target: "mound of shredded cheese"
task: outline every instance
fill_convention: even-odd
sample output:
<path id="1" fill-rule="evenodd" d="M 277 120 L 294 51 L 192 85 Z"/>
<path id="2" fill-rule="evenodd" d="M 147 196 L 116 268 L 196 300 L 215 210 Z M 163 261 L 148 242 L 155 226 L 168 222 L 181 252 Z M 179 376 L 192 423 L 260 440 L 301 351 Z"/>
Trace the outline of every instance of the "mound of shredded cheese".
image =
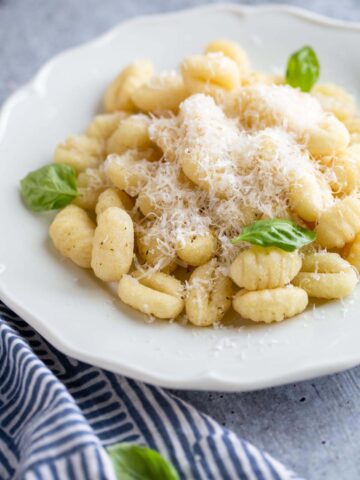
<path id="1" fill-rule="evenodd" d="M 137 230 L 152 238 L 165 257 L 175 258 L 175 245 L 184 245 L 188 239 L 214 231 L 219 241 L 218 256 L 220 264 L 226 269 L 242 246 L 231 245 L 230 239 L 239 234 L 244 226 L 258 219 L 278 217 L 286 218 L 290 216 L 288 203 L 290 183 L 300 179 L 306 172 L 323 175 L 316 163 L 310 160 L 306 147 L 298 140 L 307 124 L 319 122 L 324 112 L 316 99 L 286 86 L 264 85 L 243 88 L 223 99 L 219 106 L 212 97 L 202 94 L 196 94 L 189 97 L 181 104 L 178 115 L 152 117 L 149 128 L 150 137 L 164 152 L 163 159 L 154 163 L 143 160 L 129 163 L 129 151 L 122 155 L 110 155 L 104 167 L 111 162 L 127 165 L 128 174 L 141 173 L 142 185 L 125 190 L 132 196 L 140 195 L 137 200 L 134 213 L 137 217 Z M 144 219 L 138 214 L 140 203 L 145 199 L 151 209 Z"/>

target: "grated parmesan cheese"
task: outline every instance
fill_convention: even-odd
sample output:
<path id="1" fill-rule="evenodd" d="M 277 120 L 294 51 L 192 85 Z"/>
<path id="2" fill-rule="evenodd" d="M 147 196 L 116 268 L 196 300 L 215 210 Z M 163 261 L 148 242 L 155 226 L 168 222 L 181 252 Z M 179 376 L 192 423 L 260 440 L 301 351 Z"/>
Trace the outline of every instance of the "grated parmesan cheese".
<path id="1" fill-rule="evenodd" d="M 175 245 L 185 245 L 188 240 L 198 235 L 208 235 L 212 230 L 218 239 L 218 273 L 228 274 L 228 267 L 242 247 L 232 245 L 229 240 L 239 234 L 243 227 L 258 219 L 278 217 L 286 218 L 291 215 L 288 208 L 290 184 L 300 179 L 306 172 L 318 175 L 323 175 L 316 163 L 312 161 L 304 147 L 296 141 L 296 136 L 291 130 L 305 127 L 301 123 L 315 122 L 322 111 L 316 100 L 306 94 L 305 107 L 308 111 L 306 120 L 299 119 L 304 94 L 288 87 L 270 86 L 242 88 L 242 92 L 253 91 L 251 98 L 262 102 L 267 116 L 271 113 L 277 120 L 272 128 L 267 127 L 256 131 L 248 128 L 248 119 L 256 116 L 249 107 L 242 117 L 244 123 L 227 115 L 211 96 L 196 94 L 189 97 L 180 105 L 179 114 L 150 118 L 149 137 L 164 151 L 164 157 L 159 161 L 133 160 L 134 153 L 109 156 L 105 164 L 105 172 L 111 162 L 126 166 L 128 176 L 135 174 L 141 176 L 141 182 L 125 191 L 131 195 L 139 195 L 133 213 L 137 219 L 135 227 L 137 233 L 146 236 L 150 245 L 163 255 L 166 261 L 176 257 Z M 161 260 L 152 269 L 159 270 L 164 266 Z M 144 213 L 144 201 L 146 205 L 145 217 L 141 218 L 139 210 Z M 256 111 L 262 111 L 257 104 Z"/>

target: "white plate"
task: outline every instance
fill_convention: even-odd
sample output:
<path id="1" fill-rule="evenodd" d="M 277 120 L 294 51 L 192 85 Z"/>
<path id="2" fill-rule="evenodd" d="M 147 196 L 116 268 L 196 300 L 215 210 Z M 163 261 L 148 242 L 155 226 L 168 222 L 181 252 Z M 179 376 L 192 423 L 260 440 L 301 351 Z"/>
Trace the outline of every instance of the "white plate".
<path id="1" fill-rule="evenodd" d="M 358 53 L 360 26 L 326 19 L 297 9 L 274 6 L 250 8 L 229 5 L 208 7 L 166 15 L 136 19 L 121 25 L 99 39 L 59 55 L 45 66 L 33 81 L 10 98 L 4 106 L 0 122 L 0 202 L 1 208 L 0 261 L 0 298 L 60 350 L 79 359 L 144 381 L 175 388 L 246 391 L 301 380 L 342 370 L 360 363 L 360 288 L 346 304 L 332 302 L 279 325 L 201 330 L 163 322 L 145 324 L 142 317 L 115 300 L 113 294 L 90 274 L 59 258 L 49 243 L 47 230 L 52 214 L 31 214 L 21 203 L 18 190 L 19 181 L 27 172 L 51 161 L 54 146 L 69 134 L 82 131 L 97 109 L 104 87 L 120 68 L 136 58 L 152 58 L 158 69 L 172 69 L 185 56 L 200 51 L 209 40 L 219 37 L 229 38 L 240 42 L 247 49 L 255 67 L 269 71 L 275 67 L 283 69 L 289 54 L 305 44 L 312 45 L 320 56 L 323 79 L 339 82 L 355 92 L 360 90 L 360 65 Z"/>

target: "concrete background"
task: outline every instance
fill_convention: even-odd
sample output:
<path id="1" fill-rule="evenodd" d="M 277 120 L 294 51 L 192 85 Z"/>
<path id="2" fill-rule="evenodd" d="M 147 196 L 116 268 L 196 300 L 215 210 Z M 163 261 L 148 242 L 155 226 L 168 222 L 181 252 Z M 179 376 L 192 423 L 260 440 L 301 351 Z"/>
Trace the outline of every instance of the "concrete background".
<path id="1" fill-rule="evenodd" d="M 312 381 L 250 393 L 227 394 L 199 392 L 176 392 L 178 396 L 186 400 L 257 446 L 263 448 L 307 479 L 350 480 L 360 479 L 360 366 L 344 373 Z M 42 64 L 55 54 L 66 48 L 90 39 L 129 17 L 141 14 L 169 11 L 209 2 L 193 0 L 0 0 L 0 103 L 15 89 L 30 79 Z M 360 21 L 360 0 L 298 0 L 278 3 L 289 3 L 334 17 Z M 260 1 L 246 1 L 237 3 L 252 4 L 268 3 Z"/>

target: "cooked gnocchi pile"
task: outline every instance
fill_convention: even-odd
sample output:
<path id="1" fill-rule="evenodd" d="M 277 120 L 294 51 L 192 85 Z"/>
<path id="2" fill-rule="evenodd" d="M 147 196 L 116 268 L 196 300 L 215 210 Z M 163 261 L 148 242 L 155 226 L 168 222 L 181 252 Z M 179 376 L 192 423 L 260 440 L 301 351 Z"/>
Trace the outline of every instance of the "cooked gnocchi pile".
<path id="1" fill-rule="evenodd" d="M 358 281 L 360 261 L 360 121 L 353 98 L 337 85 L 315 83 L 320 72 L 316 53 L 308 46 L 290 56 L 285 76 L 263 74 L 253 69 L 246 53 L 238 44 L 223 40 L 210 42 L 203 53 L 184 58 L 178 72 L 156 73 L 150 60 L 140 60 L 124 68 L 106 89 L 104 96 L 104 112 L 94 117 L 82 135 L 69 137 L 55 149 L 54 164 L 32 172 L 21 181 L 24 201 L 34 210 L 60 209 L 50 227 L 50 236 L 56 249 L 79 266 L 90 270 L 103 282 L 118 282 L 118 295 L 124 303 L 148 315 L 163 319 L 174 319 L 183 314 L 195 326 L 217 325 L 231 307 L 243 318 L 258 322 L 278 322 L 296 315 L 307 309 L 309 298 L 338 299 L 350 295 Z"/>

